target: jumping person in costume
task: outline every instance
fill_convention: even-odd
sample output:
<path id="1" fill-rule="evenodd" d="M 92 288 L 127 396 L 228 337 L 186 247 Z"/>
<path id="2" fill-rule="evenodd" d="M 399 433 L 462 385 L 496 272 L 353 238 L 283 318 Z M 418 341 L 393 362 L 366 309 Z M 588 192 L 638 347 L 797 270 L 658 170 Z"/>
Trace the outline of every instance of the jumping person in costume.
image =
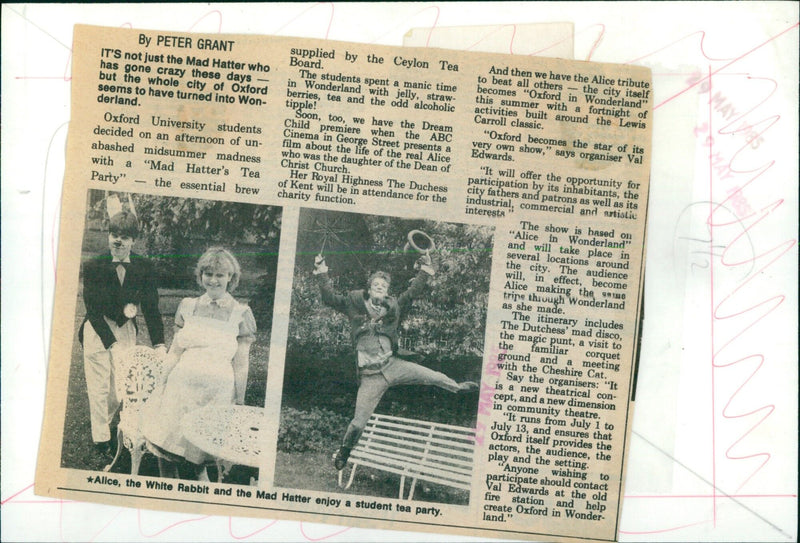
<path id="1" fill-rule="evenodd" d="M 323 303 L 344 314 L 350 321 L 352 341 L 356 351 L 359 382 L 354 416 L 346 430 L 341 446 L 333 459 L 337 470 L 343 469 L 367 422 L 386 390 L 392 386 L 413 384 L 437 386 L 452 392 L 464 392 L 478 389 L 478 384 L 470 381 L 459 383 L 444 374 L 395 356 L 398 346 L 399 324 L 411 306 L 414 299 L 419 296 L 430 278 L 435 273 L 430 256 L 426 253 L 418 261 L 416 265 L 418 272 L 407 290 L 395 298 L 388 294 L 391 282 L 390 274 L 379 270 L 370 276 L 366 290 L 355 290 L 342 295 L 334 293 L 323 256 L 316 256 L 314 274 L 317 276 Z"/>

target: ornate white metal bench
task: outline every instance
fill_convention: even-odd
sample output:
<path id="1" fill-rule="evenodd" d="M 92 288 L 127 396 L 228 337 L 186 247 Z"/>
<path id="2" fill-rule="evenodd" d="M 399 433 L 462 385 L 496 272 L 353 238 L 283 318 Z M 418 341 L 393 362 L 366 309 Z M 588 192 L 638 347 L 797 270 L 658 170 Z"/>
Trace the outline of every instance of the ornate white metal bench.
<path id="1" fill-rule="evenodd" d="M 471 485 L 475 439 L 475 429 L 463 427 L 378 414 L 372 414 L 356 446 L 352 451 L 349 461 L 352 465 L 348 481 L 343 483 L 343 470 L 339 472 L 339 486 L 346 489 L 350 488 L 358 466 L 365 466 L 400 475 L 399 499 L 412 500 L 417 480 L 426 481 L 469 491 Z M 404 499 L 405 478 L 412 479 L 408 494 Z"/>
<path id="2" fill-rule="evenodd" d="M 115 383 L 117 396 L 121 401 L 120 419 L 117 430 L 117 449 L 115 457 L 110 464 L 105 467 L 103 471 L 109 471 L 119 458 L 123 445 L 130 451 L 131 459 L 131 474 L 138 474 L 142 456 L 146 450 L 145 439 L 140 430 L 141 412 L 143 407 L 162 379 L 161 375 L 163 368 L 162 361 L 152 348 L 142 345 L 131 348 L 126 356 L 115 362 Z"/>

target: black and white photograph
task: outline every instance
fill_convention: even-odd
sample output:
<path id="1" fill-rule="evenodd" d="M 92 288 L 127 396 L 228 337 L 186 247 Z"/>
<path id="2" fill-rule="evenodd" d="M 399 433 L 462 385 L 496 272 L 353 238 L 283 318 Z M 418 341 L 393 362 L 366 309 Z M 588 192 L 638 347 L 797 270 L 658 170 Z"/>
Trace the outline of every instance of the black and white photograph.
<path id="1" fill-rule="evenodd" d="M 274 486 L 463 505 L 468 505 L 492 257 L 493 227 L 301 208 L 299 220 Z"/>
<path id="2" fill-rule="evenodd" d="M 81 263 L 61 462 L 62 467 L 190 480 L 249 484 L 258 478 L 259 432 L 265 401 L 266 382 L 282 212 L 282 207 L 94 190 L 87 191 Z"/>

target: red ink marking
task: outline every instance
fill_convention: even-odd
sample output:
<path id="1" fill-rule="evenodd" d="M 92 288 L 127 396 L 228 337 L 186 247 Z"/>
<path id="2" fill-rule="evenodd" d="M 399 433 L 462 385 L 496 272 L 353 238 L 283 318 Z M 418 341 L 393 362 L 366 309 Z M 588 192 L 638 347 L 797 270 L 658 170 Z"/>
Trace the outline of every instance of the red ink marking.
<path id="1" fill-rule="evenodd" d="M 436 28 L 438 21 L 440 13 L 440 9 L 437 7 L 435 7 L 436 15 L 434 22 L 429 32 L 428 37 L 426 41 L 426 47 L 429 46 L 430 41 L 432 32 L 434 28 Z"/>
<path id="2" fill-rule="evenodd" d="M 725 105 L 720 112 L 729 122 L 715 133 L 712 125 L 713 105 L 723 103 L 725 99 L 720 92 L 713 93 L 712 81 L 718 72 L 709 65 L 707 76 L 694 82 L 674 97 L 695 85 L 701 84 L 701 92 L 708 92 L 708 139 L 709 213 L 707 221 L 711 254 L 720 258 L 719 264 L 728 269 L 743 265 L 755 266 L 757 261 L 763 265 L 737 284 L 719 299 L 714 258 L 710 258 L 711 352 L 712 459 L 712 492 L 713 522 L 716 527 L 716 499 L 729 496 L 717 491 L 716 434 L 716 374 L 719 369 L 756 361 L 755 366 L 747 377 L 728 398 L 721 412 L 723 419 L 756 417 L 755 421 L 725 449 L 725 459 L 736 461 L 757 461 L 757 465 L 748 473 L 743 473 L 743 480 L 736 490 L 737 492 L 762 470 L 772 456 L 769 451 L 738 452 L 747 438 L 776 410 L 773 404 L 733 409 L 743 400 L 741 393 L 765 363 L 765 356 L 757 352 L 743 357 L 737 353 L 732 361 L 720 362 L 720 358 L 730 346 L 750 329 L 780 306 L 786 298 L 783 294 L 776 294 L 742 308 L 736 295 L 749 286 L 752 291 L 751 281 L 758 277 L 764 277 L 767 269 L 797 244 L 795 239 L 784 241 L 758 254 L 733 259 L 738 242 L 747 241 L 752 245 L 750 231 L 784 203 L 780 198 L 755 213 L 749 205 L 741 206 L 749 212 L 745 217 L 723 220 L 721 211 L 727 211 L 726 204 L 744 201 L 743 189 L 766 174 L 776 162 L 775 160 L 748 169 L 736 167 L 745 159 L 741 152 L 748 148 L 755 150 L 764 140 L 763 135 L 781 119 L 779 115 L 768 116 L 754 123 L 746 121 L 746 117 L 765 104 L 776 93 L 777 83 L 774 79 L 748 77 L 747 81 L 767 81 L 773 84 L 760 99 L 756 96 L 754 105 L 741 114 L 737 114 L 732 104 Z M 717 205 L 714 201 L 715 168 L 722 159 L 719 151 L 714 154 L 715 134 L 734 135 L 744 133 L 745 141 L 736 151 L 728 163 L 724 179 L 735 174 L 753 174 L 748 181 L 728 190 L 726 199 Z M 746 315 L 753 315 L 737 332 L 723 339 L 719 338 L 718 321 Z M 731 242 L 726 244 L 718 239 L 727 226 L 736 226 L 737 233 Z M 788 29 L 734 60 L 738 60 L 789 30 Z M 723 247 L 722 255 L 714 254 L 714 247 Z M 718 170 L 718 175 L 726 170 Z"/>
<path id="3" fill-rule="evenodd" d="M 45 76 L 16 76 L 15 79 L 63 79 L 63 81 L 69 81 L 72 79 L 67 74 L 69 70 L 69 66 L 71 58 L 71 48 L 60 41 L 47 31 L 30 19 L 14 10 L 10 10 L 11 12 L 16 14 L 19 16 L 32 26 L 69 51 L 70 53 L 65 69 L 64 75 L 59 77 Z"/>
<path id="4" fill-rule="evenodd" d="M 715 388 L 714 355 L 715 350 L 714 345 L 714 260 L 712 256 L 709 268 L 710 282 L 711 328 L 710 335 L 711 357 L 711 392 L 712 426 L 711 438 L 712 444 L 712 485 L 713 499 L 712 503 L 713 517 L 713 526 L 716 527 L 716 447 Z M 709 200 L 710 212 L 708 221 L 710 250 L 713 254 L 714 237 L 713 232 L 713 223 L 710 219 L 713 215 L 713 168 L 712 164 L 713 140 L 711 140 L 709 146 Z M 712 79 L 712 69 L 709 64 L 708 83 L 709 87 L 708 116 L 709 132 L 713 134 L 712 123 L 712 103 L 711 99 Z"/>
<path id="5" fill-rule="evenodd" d="M 490 354 L 486 368 L 486 372 L 488 376 L 498 377 L 502 373 L 498 365 L 500 352 L 496 346 L 493 346 Z M 506 350 L 503 350 L 502 353 L 506 353 Z"/>
<path id="6" fill-rule="evenodd" d="M 734 173 L 752 173 L 759 169 L 743 170 L 737 169 L 733 163 L 738 159 L 741 152 L 748 148 L 755 150 L 764 142 L 764 133 L 781 119 L 779 115 L 770 116 L 755 123 L 749 124 L 744 118 L 768 101 L 774 94 L 777 88 L 777 82 L 770 78 L 756 78 L 748 76 L 747 81 L 764 80 L 772 83 L 772 89 L 765 97 L 745 112 L 737 114 L 733 106 L 721 92 L 715 93 L 710 99 L 718 107 L 714 109 L 730 122 L 716 132 L 721 135 L 743 135 L 745 142 L 726 163 L 718 151 L 714 156 L 715 161 L 719 162 L 717 174 L 723 180 L 734 177 Z M 728 197 L 717 207 L 726 207 L 729 200 L 738 217 L 755 214 L 743 194 L 743 186 L 735 186 L 726 190 Z M 701 127 L 696 127 L 694 132 L 696 137 L 701 133 L 708 130 L 708 123 L 704 123 Z M 767 122 L 769 123 L 760 133 L 755 127 Z M 708 85 L 704 83 L 701 87 L 701 92 L 709 92 Z M 694 74 L 687 82 L 692 82 L 699 78 L 699 74 Z M 714 141 L 714 135 L 708 135 L 706 145 Z M 737 128 L 732 128 L 737 122 L 742 122 Z"/>
<path id="7" fill-rule="evenodd" d="M 776 408 L 772 403 L 734 414 L 728 411 L 739 393 L 763 366 L 765 360 L 763 355 L 757 354 L 737 358 L 731 362 L 721 364 L 716 360 L 728 347 L 748 330 L 776 309 L 786 298 L 782 295 L 773 296 L 741 310 L 723 311 L 734 300 L 734 296 L 752 280 L 761 275 L 771 265 L 795 246 L 795 240 L 789 240 L 757 255 L 734 261 L 728 255 L 737 243 L 749 235 L 749 231 L 784 202 L 780 199 L 762 209 L 760 213 L 752 212 L 742 219 L 752 221 L 724 249 L 720 259 L 722 265 L 729 268 L 747 264 L 752 264 L 771 253 L 777 253 L 757 271 L 750 274 L 714 307 L 713 319 L 717 320 L 730 319 L 750 312 L 758 308 L 763 308 L 761 314 L 713 352 L 715 368 L 729 367 L 753 359 L 758 360 L 755 369 L 731 396 L 722 411 L 723 418 L 741 418 L 763 413 L 761 417 L 743 434 L 726 449 L 725 455 L 728 460 L 747 460 L 757 458 L 764 459 L 738 487 L 737 491 L 749 482 L 766 464 L 771 458 L 770 452 L 766 451 L 736 455 L 733 451 L 742 441 L 770 416 Z M 719 134 L 732 135 L 742 131 L 747 131 L 749 136 L 745 144 L 737 150 L 729 164 L 731 172 L 748 174 L 755 173 L 752 178 L 742 185 L 728 192 L 728 197 L 713 209 L 709 221 L 709 226 L 725 227 L 734 224 L 744 224 L 741 220 L 725 222 L 717 219 L 718 212 L 728 201 L 735 202 L 735 198 L 744 198 L 742 190 L 764 174 L 775 164 L 775 159 L 758 167 L 747 170 L 739 169 L 733 166 L 733 161 L 740 157 L 740 153 L 749 146 L 757 138 L 762 139 L 763 134 L 777 123 L 781 116 L 771 116 L 753 124 L 744 123 L 737 129 L 729 128 L 735 123 L 741 120 L 761 106 L 774 95 L 777 85 L 774 80 L 766 78 L 756 78 L 771 81 L 774 85 L 766 97 L 718 131 Z M 753 128 L 766 122 L 769 124 L 760 132 L 750 136 Z"/>
<path id="8" fill-rule="evenodd" d="M 59 499 L 59 536 L 62 542 L 63 540 L 64 542 L 63 530 L 63 526 L 64 508 L 63 503 L 64 505 L 64 501 L 63 499 Z"/>
<path id="9" fill-rule="evenodd" d="M 284 25 L 280 27 L 273 33 L 277 33 L 276 34 L 285 28 L 290 24 L 301 17 L 307 12 L 314 9 L 322 4 L 326 4 L 330 6 L 330 17 L 328 22 L 328 26 L 324 36 L 324 40 L 328 38 L 332 24 L 334 13 L 335 8 L 333 2 L 320 2 L 310 6 L 302 11 L 296 16 L 288 20 Z"/>
<path id="10" fill-rule="evenodd" d="M 506 28 L 512 28 L 512 34 L 509 43 L 509 54 L 524 54 L 528 56 L 534 56 L 550 49 L 565 42 L 571 42 L 574 36 L 571 36 L 557 40 L 546 46 L 533 52 L 527 53 L 519 53 L 514 50 L 518 25 L 516 24 L 508 24 L 504 25 L 501 25 L 495 30 L 486 33 L 481 38 L 465 49 L 466 50 L 470 50 L 493 34 L 498 34 Z M 596 47 L 598 42 L 594 42 Z"/>
<path id="11" fill-rule="evenodd" d="M 17 496 L 30 489 L 34 486 L 34 483 L 31 483 L 30 485 L 20 490 L 13 494 L 9 497 L 4 500 L 0 501 L 0 505 L 3 505 L 12 500 Z"/>
<path id="12" fill-rule="evenodd" d="M 605 25 L 601 23 L 596 24 L 591 26 L 586 29 L 591 28 L 595 26 L 599 26 L 601 30 L 598 36 L 588 54 L 586 58 L 587 61 L 591 60 L 592 55 L 594 54 L 598 47 L 605 33 Z"/>
<path id="13" fill-rule="evenodd" d="M 710 255 L 720 258 L 717 264 L 711 257 L 709 269 L 711 274 L 710 297 L 711 304 L 712 466 L 714 473 L 712 491 L 709 495 L 627 496 L 633 498 L 703 498 L 713 500 L 713 522 L 716 527 L 716 503 L 719 498 L 796 498 L 795 494 L 727 494 L 717 489 L 716 465 L 716 412 L 715 375 L 722 368 L 757 360 L 756 366 L 727 400 L 722 410 L 723 419 L 757 417 L 753 424 L 725 450 L 725 459 L 734 461 L 763 460 L 748 474 L 743 474 L 744 480 L 734 492 L 737 492 L 757 474 L 771 457 L 767 450 L 749 454 L 738 454 L 738 448 L 742 446 L 746 439 L 776 409 L 772 404 L 734 409 L 741 401 L 745 388 L 765 362 L 764 355 L 756 353 L 743 357 L 737 352 L 733 361 L 720 362 L 720 355 L 749 329 L 779 306 L 786 297 L 782 295 L 773 296 L 745 308 L 737 307 L 727 310 L 728 306 L 734 304 L 735 296 L 755 278 L 765 276 L 765 270 L 796 245 L 796 240 L 786 241 L 756 255 L 750 231 L 784 202 L 780 199 L 764 207 L 760 213 L 753 212 L 743 195 L 743 189 L 765 174 L 777 161 L 773 160 L 754 168 L 747 169 L 735 167 L 745 158 L 741 152 L 748 148 L 755 151 L 764 141 L 764 134 L 777 123 L 781 116 L 769 116 L 754 123 L 744 119 L 775 94 L 777 84 L 773 79 L 747 77 L 748 81 L 770 81 L 773 85 L 760 97 L 756 95 L 753 106 L 740 115 L 719 91 L 712 92 L 712 81 L 721 75 L 709 65 L 706 78 L 694 73 L 688 82 L 689 87 L 699 84 L 700 93 L 708 92 L 708 122 L 693 131 L 696 137 L 708 130 L 708 135 L 704 144 L 708 147 L 709 213 L 706 223 L 709 233 Z M 716 271 L 749 264 L 753 268 L 725 295 L 720 295 Z M 744 141 L 724 168 L 720 166 L 724 161 L 715 141 L 716 134 L 744 136 Z M 752 321 L 730 337 L 720 338 L 719 321 L 743 315 L 758 310 Z M 726 190 L 727 197 L 721 204 L 714 201 L 714 186 L 735 174 L 754 174 L 747 182 Z M 741 210 L 733 220 L 722 216 L 730 202 L 748 213 L 743 219 Z M 751 249 L 748 257 L 734 259 L 738 242 L 747 242 Z M 736 230 L 731 244 L 719 239 L 725 227 L 734 226 Z M 715 133 L 711 125 L 715 109 L 723 118 L 724 126 Z M 756 261 L 765 257 L 770 259 L 759 270 L 755 270 Z M 776 529 L 780 529 L 759 517 Z M 633 534 L 638 532 L 619 532 Z"/>
<path id="14" fill-rule="evenodd" d="M 517 25 L 512 25 L 512 34 L 511 39 L 509 45 L 509 54 L 514 54 L 513 47 L 517 29 Z"/>
<path id="15" fill-rule="evenodd" d="M 747 215 L 753 212 L 753 211 L 746 199 L 745 199 L 739 186 L 735 186 L 726 190 L 728 195 L 735 213 L 739 216 Z"/>
<path id="16" fill-rule="evenodd" d="M 625 495 L 625 499 L 660 499 L 665 498 L 669 499 L 673 498 L 678 499 L 710 499 L 714 497 L 713 494 L 705 494 L 685 495 L 671 494 L 669 495 Z M 717 497 L 722 498 L 736 499 L 745 498 L 796 498 L 798 494 L 722 494 Z"/>
<path id="17" fill-rule="evenodd" d="M 763 461 L 744 481 L 737 489 L 741 489 L 757 472 L 761 470 L 771 457 L 768 451 L 735 456 L 731 453 L 734 448 L 769 417 L 776 407 L 771 403 L 752 410 L 736 414 L 728 414 L 728 409 L 741 390 L 755 375 L 765 362 L 762 354 L 755 354 L 740 358 L 725 364 L 716 363 L 716 358 L 732 343 L 739 338 L 748 330 L 772 312 L 785 300 L 785 296 L 778 295 L 764 300 L 743 310 L 735 311 L 725 315 L 721 313 L 722 306 L 732 298 L 737 292 L 748 284 L 753 278 L 763 274 L 768 267 L 794 247 L 796 241 L 790 240 L 744 262 L 753 262 L 764 255 L 779 250 L 778 254 L 740 284 L 716 306 L 713 318 L 719 320 L 732 318 L 765 306 L 765 310 L 756 316 L 757 317 L 734 335 L 714 353 L 715 359 L 714 367 L 718 368 L 727 367 L 744 362 L 749 359 L 756 359 L 760 361 L 748 378 L 736 389 L 723 409 L 722 414 L 724 418 L 740 418 L 750 416 L 760 412 L 767 412 L 726 450 L 726 458 L 733 460 L 744 460 L 763 456 Z M 741 264 L 726 264 L 725 259 L 725 254 L 733 244 L 724 249 L 721 261 L 723 265 L 734 265 Z M 747 227 L 746 231 L 763 219 L 767 214 L 762 214 L 753 224 Z M 773 205 L 773 208 L 781 204 L 782 200 Z"/>
<path id="18" fill-rule="evenodd" d="M 218 18 L 217 24 L 217 28 L 216 32 L 219 33 L 222 31 L 222 13 L 218 10 L 214 10 L 205 14 L 192 24 L 188 29 L 188 31 L 193 31 L 196 26 L 200 24 L 203 20 L 212 15 L 216 15 Z"/>
<path id="19" fill-rule="evenodd" d="M 61 76 L 16 76 L 15 79 L 20 80 L 60 80 L 64 82 L 70 82 L 72 78 L 71 75 L 69 75 L 72 58 L 72 54 L 71 49 L 64 70 L 64 74 Z"/>
<path id="20" fill-rule="evenodd" d="M 113 521 L 117 519 L 117 518 L 123 511 L 124 510 L 119 510 L 107 523 L 90 538 L 90 541 L 94 541 Z"/>
<path id="21" fill-rule="evenodd" d="M 735 135 L 741 132 L 745 132 L 745 143 L 732 156 L 729 165 L 733 171 L 733 162 L 739 158 L 739 154 L 747 148 L 752 147 L 753 141 L 763 141 L 763 134 L 766 132 L 780 120 L 780 115 L 769 116 L 753 124 L 746 124 L 743 119 L 760 107 L 772 97 L 777 89 L 777 82 L 769 78 L 758 78 L 748 77 L 747 80 L 756 80 L 754 79 L 769 81 L 773 84 L 772 90 L 762 100 L 720 129 L 718 133 L 722 135 Z M 768 123 L 766 127 L 760 132 L 755 131 L 755 127 L 764 123 Z M 738 128 L 729 128 L 739 120 L 743 120 L 742 125 Z M 757 169 L 749 170 L 738 170 L 737 168 L 736 173 L 753 173 Z"/>
<path id="22" fill-rule="evenodd" d="M 744 118 L 770 99 L 777 89 L 777 82 L 770 78 L 756 78 L 747 76 L 747 81 L 758 80 L 768 81 L 772 83 L 772 89 L 763 99 L 748 110 L 738 115 L 730 102 L 725 104 L 727 99 L 719 91 L 710 98 L 718 106 L 716 110 L 730 122 L 716 133 L 723 135 L 742 135 L 746 142 L 736 151 L 726 165 L 727 172 L 723 179 L 733 176 L 734 167 L 733 162 L 739 157 L 738 155 L 748 147 L 755 151 L 764 141 L 763 134 L 781 119 L 779 115 L 770 116 L 750 125 Z M 729 190 L 730 198 L 736 203 L 744 200 L 740 190 Z M 770 123 L 760 132 L 756 131 L 756 127 L 764 123 Z M 707 123 L 695 130 L 695 134 L 708 128 Z M 708 86 L 704 84 L 701 87 L 701 92 L 708 92 Z M 751 173 L 757 170 L 753 169 L 748 171 L 735 170 L 740 173 Z M 739 128 L 730 128 L 736 123 L 741 121 Z M 744 206 L 747 212 L 752 212 L 749 205 Z M 713 140 L 713 134 L 708 139 Z M 726 201 L 719 204 L 726 205 Z"/>
<path id="23" fill-rule="evenodd" d="M 539 54 L 565 42 L 569 41 L 569 42 L 573 41 L 573 35 L 568 37 L 560 40 L 558 40 L 543 48 L 528 54 L 530 56 L 534 56 Z"/>
<path id="24" fill-rule="evenodd" d="M 509 54 L 515 54 L 513 48 L 517 25 L 515 24 L 508 24 L 504 25 L 500 25 L 497 29 L 493 29 L 487 32 L 477 40 L 469 46 L 464 49 L 467 50 L 471 50 L 479 44 L 493 35 L 501 33 L 504 29 L 508 28 L 512 28 L 512 33 L 511 37 L 509 41 Z"/>
<path id="25" fill-rule="evenodd" d="M 60 503 L 59 500 L 14 500 L 13 503 L 16 504 L 34 504 L 38 505 L 43 504 L 53 504 Z"/>
<path id="26" fill-rule="evenodd" d="M 483 445 L 486 431 L 486 425 L 480 422 L 477 422 L 476 425 L 475 440 L 477 445 L 481 446 Z"/>
<path id="27" fill-rule="evenodd" d="M 483 382 L 481 384 L 481 389 L 479 397 L 478 414 L 489 415 L 491 412 L 492 402 L 492 398 L 495 391 L 495 387 Z"/>
<path id="28" fill-rule="evenodd" d="M 151 534 L 147 534 L 143 531 L 141 514 L 141 510 L 139 508 L 137 511 L 137 518 L 139 533 L 143 536 L 149 538 L 155 537 L 167 531 L 180 525 L 198 521 L 206 519 L 211 517 L 208 515 L 184 520 L 173 523 L 168 525 L 162 529 L 156 532 Z"/>
<path id="29" fill-rule="evenodd" d="M 428 36 L 424 47 L 429 47 L 430 42 L 433 31 L 437 28 L 440 10 L 436 5 L 419 10 L 410 17 L 407 17 L 397 24 L 391 27 L 377 38 L 369 43 L 375 43 L 381 39 L 393 30 L 399 27 L 407 28 L 410 26 L 405 22 L 416 16 L 429 10 L 435 10 L 435 15 L 434 20 L 428 31 Z"/>
<path id="30" fill-rule="evenodd" d="M 65 517 L 64 510 L 64 504 L 77 503 L 82 506 L 87 506 L 87 504 L 67 500 L 59 499 L 56 501 L 46 503 L 59 503 L 59 513 L 58 517 L 59 529 L 59 536 L 62 542 L 67 540 L 64 536 L 64 527 L 63 522 Z M 125 511 L 118 508 L 116 512 L 108 522 L 107 522 L 97 531 L 93 535 L 86 540 L 93 541 Z M 87 529 L 86 523 L 82 523 L 81 528 Z M 69 539 L 73 540 L 74 538 Z"/>
<path id="31" fill-rule="evenodd" d="M 638 62 L 655 54 L 664 51 L 677 44 L 693 36 L 700 35 L 700 51 L 706 60 L 717 61 L 729 60 L 734 57 L 716 58 L 711 57 L 705 52 L 704 41 L 705 43 L 706 31 L 699 30 L 690 33 L 684 36 L 646 54 L 628 61 L 624 64 L 630 64 Z"/>
<path id="32" fill-rule="evenodd" d="M 53 267 L 54 279 L 57 271 L 56 261 L 57 247 L 57 241 L 56 230 L 58 226 L 57 215 L 54 215 L 51 227 L 51 254 Z M 69 122 L 67 121 L 59 126 L 53 134 L 49 141 L 45 161 L 45 170 L 43 182 L 43 185 L 46 189 L 47 178 L 48 180 L 49 159 L 53 144 L 57 134 L 63 127 L 68 126 Z M 43 201 L 42 222 L 43 220 L 42 231 L 44 234 L 44 203 Z M 59 208 L 60 210 L 63 195 L 63 191 L 62 194 L 59 198 Z M 44 238 L 42 242 L 44 246 Z M 61 186 L 59 183 L 59 189 Z"/>
<path id="33" fill-rule="evenodd" d="M 493 399 L 496 387 L 481 381 L 481 389 L 479 394 L 478 411 L 479 415 L 489 416 L 492 410 Z M 501 374 L 501 370 L 498 364 L 500 354 L 505 354 L 507 349 L 499 350 L 497 346 L 493 345 L 491 349 L 485 371 L 487 376 L 497 377 Z M 475 441 L 477 445 L 482 446 L 484 442 L 486 430 L 486 425 L 479 421 L 476 425 Z"/>
<path id="34" fill-rule="evenodd" d="M 60 79 L 66 82 L 70 82 L 72 78 L 70 74 L 69 76 L 73 52 L 71 48 L 67 47 L 69 54 L 65 66 L 63 75 L 59 77 L 45 76 L 19 76 L 15 79 L 25 80 L 30 79 Z M 132 28 L 131 23 L 124 23 L 119 27 L 124 28 Z"/>
<path id="35" fill-rule="evenodd" d="M 228 516 L 228 529 L 229 533 L 234 539 L 241 540 L 249 538 L 269 528 L 275 524 L 278 520 L 273 520 L 266 525 L 248 534 L 241 536 L 234 534 L 232 525 L 232 521 L 233 517 Z"/>
<path id="36" fill-rule="evenodd" d="M 56 233 L 58 225 L 58 222 L 56 216 L 54 216 L 51 231 L 51 254 L 53 265 L 53 277 L 55 281 L 57 277 L 57 237 Z"/>
<path id="37" fill-rule="evenodd" d="M 656 530 L 646 531 L 627 531 L 619 530 L 619 534 L 635 535 L 652 534 L 663 533 L 680 530 L 708 523 L 710 521 L 701 521 L 674 527 Z"/>
<path id="38" fill-rule="evenodd" d="M 345 532 L 352 528 L 347 527 L 340 530 L 324 536 L 317 538 L 313 538 L 306 534 L 305 529 L 305 523 L 301 521 L 300 524 L 300 530 L 304 538 L 309 541 L 321 541 L 335 536 Z"/>
<path id="39" fill-rule="evenodd" d="M 756 46 L 730 61 L 714 71 L 710 71 L 708 76 L 694 83 L 679 91 L 653 107 L 653 111 L 669 102 L 680 96 L 695 86 L 706 80 L 739 61 L 766 45 L 792 30 L 798 27 L 800 23 L 796 23 Z M 703 46 L 703 42 L 705 38 L 705 31 L 699 31 L 702 35 L 701 42 L 701 53 L 709 60 L 720 60 L 709 57 L 705 52 Z M 657 52 L 677 43 L 697 33 L 696 32 L 686 36 L 655 52 Z M 649 54 L 629 62 L 634 62 L 651 55 Z"/>
<path id="40" fill-rule="evenodd" d="M 699 77 L 698 72 L 652 72 L 652 76 L 667 77 L 682 77 L 686 76 Z M 728 76 L 747 76 L 750 74 L 743 72 L 731 72 L 724 74 L 715 74 L 715 77 Z M 703 90 L 702 92 L 707 92 L 707 90 Z M 630 63 L 634 61 L 630 61 L 626 63 Z M 697 80 L 693 80 L 689 82 L 693 82 Z"/>

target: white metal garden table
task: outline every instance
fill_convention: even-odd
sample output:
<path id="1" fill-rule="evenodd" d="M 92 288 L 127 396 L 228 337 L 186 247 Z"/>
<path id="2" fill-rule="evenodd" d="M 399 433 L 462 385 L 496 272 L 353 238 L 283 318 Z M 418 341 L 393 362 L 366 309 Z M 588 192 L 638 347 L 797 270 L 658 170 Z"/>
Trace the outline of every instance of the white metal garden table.
<path id="1" fill-rule="evenodd" d="M 259 407 L 232 405 L 227 406 L 209 405 L 186 415 L 182 422 L 185 437 L 195 446 L 222 461 L 250 467 L 259 467 L 266 420 L 265 410 Z"/>

